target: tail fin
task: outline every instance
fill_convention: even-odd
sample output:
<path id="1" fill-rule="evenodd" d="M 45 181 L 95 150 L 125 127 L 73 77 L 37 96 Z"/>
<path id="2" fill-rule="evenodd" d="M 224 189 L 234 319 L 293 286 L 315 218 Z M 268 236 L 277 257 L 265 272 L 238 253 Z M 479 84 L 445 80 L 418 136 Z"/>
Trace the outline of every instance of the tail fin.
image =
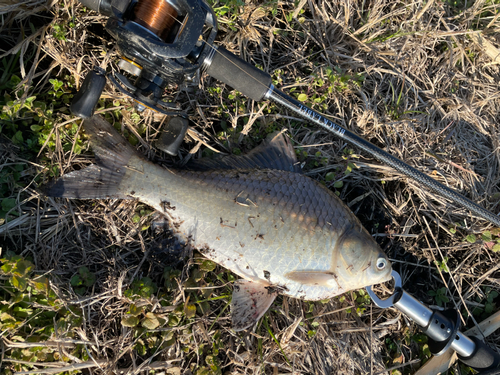
<path id="1" fill-rule="evenodd" d="M 96 157 L 97 165 L 92 165 L 83 170 L 75 171 L 65 175 L 59 179 L 52 185 L 47 188 L 46 192 L 48 196 L 84 199 L 119 198 L 123 199 L 128 197 L 123 194 L 119 189 L 120 184 L 126 171 L 126 167 L 131 157 L 138 154 L 129 143 L 106 121 L 101 117 L 96 115 L 84 121 L 84 127 L 85 131 L 90 137 L 90 142 Z"/>

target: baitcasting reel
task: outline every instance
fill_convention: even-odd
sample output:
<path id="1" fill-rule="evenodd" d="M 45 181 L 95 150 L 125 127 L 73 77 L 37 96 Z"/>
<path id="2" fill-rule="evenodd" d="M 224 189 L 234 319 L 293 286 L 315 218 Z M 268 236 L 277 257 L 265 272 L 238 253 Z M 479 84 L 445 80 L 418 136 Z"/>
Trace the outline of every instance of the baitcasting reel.
<path id="1" fill-rule="evenodd" d="M 85 79 L 71 106 L 71 111 L 76 115 L 83 118 L 91 117 L 108 78 L 117 89 L 135 101 L 136 108 L 140 111 L 148 108 L 166 115 L 181 117 L 169 122 L 167 136 L 163 140 L 161 149 L 175 156 L 187 129 L 188 122 L 185 114 L 178 112 L 180 108 L 175 104 L 166 102 L 161 100 L 164 91 L 168 84 L 180 84 L 194 80 L 197 72 L 213 52 L 211 47 L 217 33 L 217 22 L 215 14 L 209 6 L 201 0 L 81 0 L 83 5 L 109 17 L 105 28 L 114 38 L 121 56 L 117 66 L 129 75 L 130 79 L 125 75 L 117 72 L 108 74 L 101 68 L 95 66 Z"/>

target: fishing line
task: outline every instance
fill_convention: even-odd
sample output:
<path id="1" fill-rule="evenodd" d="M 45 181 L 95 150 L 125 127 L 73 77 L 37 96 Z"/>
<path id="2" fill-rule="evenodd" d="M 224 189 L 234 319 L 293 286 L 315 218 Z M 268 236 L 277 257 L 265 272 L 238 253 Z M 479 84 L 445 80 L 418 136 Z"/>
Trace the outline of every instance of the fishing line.
<path id="1" fill-rule="evenodd" d="M 145 27 L 163 40 L 166 40 L 169 32 L 171 31 L 172 27 L 177 19 L 178 13 L 176 9 L 165 0 L 140 0 L 134 8 L 135 22 Z"/>

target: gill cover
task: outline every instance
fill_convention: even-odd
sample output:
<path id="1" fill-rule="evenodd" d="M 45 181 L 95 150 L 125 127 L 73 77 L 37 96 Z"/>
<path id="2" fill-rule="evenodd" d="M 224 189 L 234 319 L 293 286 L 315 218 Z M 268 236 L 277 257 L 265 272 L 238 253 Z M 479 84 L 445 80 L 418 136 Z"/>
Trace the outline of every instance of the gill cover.
<path id="1" fill-rule="evenodd" d="M 391 277 L 392 268 L 390 262 L 385 254 L 381 250 L 376 242 L 361 225 L 348 228 L 337 244 L 338 252 L 338 256 L 333 258 L 332 271 L 339 276 L 339 281 L 344 288 L 348 290 L 365 287 L 389 280 Z"/>

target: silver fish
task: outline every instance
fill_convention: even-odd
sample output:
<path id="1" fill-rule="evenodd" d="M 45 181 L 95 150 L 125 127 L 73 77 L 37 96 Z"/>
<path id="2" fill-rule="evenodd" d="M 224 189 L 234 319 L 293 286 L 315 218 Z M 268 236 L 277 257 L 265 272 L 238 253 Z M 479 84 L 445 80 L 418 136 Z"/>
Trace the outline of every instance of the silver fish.
<path id="1" fill-rule="evenodd" d="M 311 301 L 331 298 L 351 290 L 387 281 L 391 278 L 391 266 L 389 260 L 359 221 L 335 194 L 317 182 L 300 173 L 293 149 L 281 134 L 244 157 L 228 157 L 220 161 L 200 161 L 197 167 L 203 171 L 165 169 L 146 160 L 108 123 L 98 115 L 83 122 L 96 156 L 97 164 L 63 176 L 47 191 L 50 196 L 85 199 L 116 198 L 135 198 L 164 214 L 181 240 L 200 250 L 207 257 L 243 278 L 235 283 L 232 300 L 232 322 L 234 330 L 242 330 L 254 324 L 267 310 L 278 293 Z"/>

